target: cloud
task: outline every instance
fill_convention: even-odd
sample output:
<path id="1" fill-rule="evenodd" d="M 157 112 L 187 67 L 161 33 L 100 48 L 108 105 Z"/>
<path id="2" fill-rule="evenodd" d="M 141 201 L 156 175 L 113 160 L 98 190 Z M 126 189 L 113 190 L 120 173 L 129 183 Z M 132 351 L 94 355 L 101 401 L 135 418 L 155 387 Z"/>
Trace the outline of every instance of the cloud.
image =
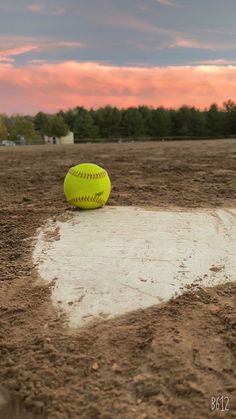
<path id="1" fill-rule="evenodd" d="M 126 46 L 133 34 L 135 32 L 137 44 L 146 44 L 146 50 L 155 50 L 175 48 L 190 49 L 194 50 L 196 49 L 208 51 L 232 51 L 236 49 L 234 39 L 226 40 L 226 42 L 222 36 L 218 39 L 210 33 L 207 35 L 198 30 L 197 31 L 195 26 L 192 31 L 187 30 L 184 26 L 178 30 L 173 28 L 177 26 L 171 26 L 160 23 L 159 15 L 159 11 L 153 10 L 145 4 L 138 2 L 136 6 L 138 10 L 150 12 L 150 15 L 139 14 L 138 16 L 127 14 L 120 10 L 112 9 L 114 8 L 109 9 L 109 20 L 107 17 L 107 13 L 98 12 L 96 15 L 88 17 L 92 20 L 94 20 L 94 24 L 103 26 L 109 28 L 117 28 L 121 30 L 123 29 L 127 31 L 127 39 Z M 169 0 L 155 0 L 161 2 L 166 5 L 178 7 L 184 7 L 180 4 Z M 155 40 L 155 46 L 150 46 L 150 36 L 154 42 Z M 154 20 L 152 15 L 157 15 L 157 18 Z"/>
<path id="2" fill-rule="evenodd" d="M 149 12 L 151 10 L 149 6 L 148 8 L 146 5 L 140 3 L 140 4 L 137 5 L 137 9 L 142 11 L 146 11 L 144 12 L 148 11 Z"/>
<path id="3" fill-rule="evenodd" d="M 224 51 L 231 50 L 235 49 L 235 43 L 225 43 L 225 44 L 217 42 L 207 42 L 206 40 L 202 40 L 202 41 L 192 38 L 188 38 L 177 36 L 169 45 L 170 48 L 177 48 L 196 49 L 212 51 Z"/>
<path id="4" fill-rule="evenodd" d="M 28 6 L 27 9 L 28 10 L 32 12 L 38 13 L 43 12 L 44 12 L 45 8 L 45 6 L 43 5 L 36 4 L 32 4 Z"/>
<path id="5" fill-rule="evenodd" d="M 31 52 L 39 49 L 37 46 L 33 45 L 25 45 L 27 46 L 18 47 L 4 50 L 0 50 L 0 62 L 11 63 L 15 62 L 15 59 L 11 57 L 17 56 Z"/>
<path id="6" fill-rule="evenodd" d="M 7 63 L 12 63 L 16 61 L 12 58 L 6 57 L 0 55 L 0 63 L 4 62 Z"/>
<path id="7" fill-rule="evenodd" d="M 62 15 L 65 13 L 65 9 L 63 7 L 43 5 L 44 4 L 31 4 L 27 6 L 27 10 L 33 13 L 43 13 L 55 15 Z"/>
<path id="8" fill-rule="evenodd" d="M 85 12 L 84 16 L 94 23 L 96 25 L 107 27 L 126 29 L 130 32 L 130 31 L 141 32 L 149 34 L 163 34 L 169 36 L 175 36 L 179 35 L 179 32 L 159 25 L 160 24 L 153 23 L 148 19 L 142 17 L 136 16 L 133 14 L 126 13 L 111 6 L 108 11 L 101 9 L 95 14 L 91 15 L 89 11 L 89 16 Z M 139 4 L 137 6 L 138 9 L 143 6 Z"/>
<path id="9" fill-rule="evenodd" d="M 3 49 L 5 50 L 0 50 L 0 61 L 8 61 L 8 62 L 12 61 L 10 57 L 23 55 L 33 51 L 48 51 L 52 50 L 54 51 L 58 49 L 72 49 L 81 48 L 85 47 L 85 44 L 78 41 L 59 41 L 61 40 L 56 41 L 46 40 L 42 41 L 38 40 L 34 40 L 34 44 L 30 45 L 20 45 L 13 48 Z M 14 41 L 18 44 L 19 40 L 14 38 Z M 1 41 L 1 36 L 0 39 Z"/>
<path id="10" fill-rule="evenodd" d="M 0 50 L 0 57 L 5 57 L 17 55 L 21 55 L 38 49 L 38 46 L 34 45 L 25 45 L 27 46 L 18 47 L 5 50 Z"/>
<path id="11" fill-rule="evenodd" d="M 174 1 L 168 0 L 157 0 L 158 3 L 162 5 L 174 7 L 181 7 L 180 5 L 175 3 Z"/>
<path id="12" fill-rule="evenodd" d="M 188 66 L 160 68 L 136 67 L 117 67 L 91 62 L 86 63 L 70 61 L 57 64 L 47 63 L 38 63 L 32 64 L 27 67 L 17 67 L 9 63 L 0 64 L 0 87 L 1 93 L 0 112 L 8 112 L 35 113 L 40 110 L 51 112 L 79 105 L 89 107 L 98 107 L 109 104 L 121 107 L 135 106 L 143 104 L 156 107 L 162 105 L 168 107 L 177 107 L 186 104 L 203 108 L 214 102 L 221 103 L 231 97 L 236 88 L 236 66 Z"/>
<path id="13" fill-rule="evenodd" d="M 211 59 L 207 60 L 204 60 L 194 61 L 190 64 L 195 65 L 214 66 L 221 66 L 236 65 L 236 60 L 217 59 L 216 59 Z"/>
<path id="14" fill-rule="evenodd" d="M 52 5 L 48 4 L 40 4 L 36 3 L 26 4 L 30 2 L 27 0 L 11 0 L 11 2 L 8 1 L 10 0 L 1 0 L 0 5 L 0 10 L 14 12 L 21 12 L 26 10 L 27 11 L 34 13 L 46 13 L 54 15 L 61 15 L 65 13 L 65 8 L 61 6 Z"/>
<path id="15" fill-rule="evenodd" d="M 29 65 L 33 65 L 37 64 L 35 65 L 39 64 L 43 64 L 47 62 L 47 60 L 41 59 L 32 59 L 34 60 L 29 60 L 28 63 Z"/>
<path id="16" fill-rule="evenodd" d="M 193 39 L 181 38 L 177 38 L 174 43 L 173 46 L 174 47 L 187 48 L 194 49 L 213 50 L 218 46 L 204 42 L 203 42 Z"/>
<path id="17" fill-rule="evenodd" d="M 234 31 L 223 30 L 207 28 L 208 29 L 200 29 L 201 32 L 212 34 L 221 35 L 232 36 L 236 36 L 236 32 Z"/>
<path id="18" fill-rule="evenodd" d="M 51 45 L 52 47 L 65 48 L 84 48 L 88 44 L 77 41 L 59 41 L 55 42 L 49 41 L 46 44 L 45 42 L 45 47 Z"/>
<path id="19" fill-rule="evenodd" d="M 12 1 L 6 0 L 1 0 L 0 3 L 0 10 L 11 12 L 16 12 L 28 11 L 32 13 L 45 13 L 55 15 L 61 15 L 65 13 L 65 7 L 56 5 L 55 4 L 51 4 L 48 2 L 44 4 L 40 3 L 30 3 L 29 5 L 29 0 L 10 0 Z"/>

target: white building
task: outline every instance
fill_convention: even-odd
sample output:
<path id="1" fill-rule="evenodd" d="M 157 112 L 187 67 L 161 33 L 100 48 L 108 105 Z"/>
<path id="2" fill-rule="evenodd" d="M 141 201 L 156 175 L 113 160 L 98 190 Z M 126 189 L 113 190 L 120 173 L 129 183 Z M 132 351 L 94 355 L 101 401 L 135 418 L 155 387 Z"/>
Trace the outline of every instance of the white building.
<path id="1" fill-rule="evenodd" d="M 50 137 L 45 135 L 44 138 L 45 145 L 46 144 L 74 144 L 74 134 L 73 132 L 69 132 L 66 136 L 62 137 Z"/>

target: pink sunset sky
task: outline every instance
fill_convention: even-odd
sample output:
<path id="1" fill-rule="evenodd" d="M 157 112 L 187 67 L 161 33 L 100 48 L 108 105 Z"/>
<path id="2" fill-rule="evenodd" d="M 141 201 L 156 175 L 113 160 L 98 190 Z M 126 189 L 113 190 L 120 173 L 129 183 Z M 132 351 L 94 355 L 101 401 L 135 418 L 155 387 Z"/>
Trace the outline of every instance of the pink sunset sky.
<path id="1" fill-rule="evenodd" d="M 221 105 L 224 100 L 235 99 L 236 85 L 236 34 L 231 16 L 236 12 L 236 5 L 234 1 L 228 0 L 230 8 L 225 8 L 223 0 L 207 0 L 195 2 L 190 0 L 148 0 L 144 1 L 126 0 L 117 1 L 113 0 L 53 0 L 45 2 L 32 2 L 25 0 L 0 2 L 0 89 L 1 95 L 0 112 L 34 114 L 40 110 L 51 112 L 76 106 L 92 107 L 96 108 L 108 104 L 120 107 L 143 105 L 173 107 L 178 107 L 184 104 L 204 108 L 215 102 Z"/>

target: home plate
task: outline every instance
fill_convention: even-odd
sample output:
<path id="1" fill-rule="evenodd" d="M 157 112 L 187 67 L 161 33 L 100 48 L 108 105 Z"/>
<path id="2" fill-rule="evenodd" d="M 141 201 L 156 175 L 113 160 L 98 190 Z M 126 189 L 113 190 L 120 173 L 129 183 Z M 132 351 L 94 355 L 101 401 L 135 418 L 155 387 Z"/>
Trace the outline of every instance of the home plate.
<path id="1" fill-rule="evenodd" d="M 54 284 L 52 290 L 52 299 L 55 306 L 67 313 L 70 327 L 82 326 L 94 320 L 103 320 L 135 310 L 158 304 L 178 295 L 187 290 L 199 286 L 204 287 L 236 280 L 236 210 L 228 209 L 189 211 L 165 211 L 132 207 L 105 207 L 99 210 L 72 212 L 66 221 L 48 221 L 47 225 L 40 229 L 33 255 L 38 272 L 43 279 Z"/>

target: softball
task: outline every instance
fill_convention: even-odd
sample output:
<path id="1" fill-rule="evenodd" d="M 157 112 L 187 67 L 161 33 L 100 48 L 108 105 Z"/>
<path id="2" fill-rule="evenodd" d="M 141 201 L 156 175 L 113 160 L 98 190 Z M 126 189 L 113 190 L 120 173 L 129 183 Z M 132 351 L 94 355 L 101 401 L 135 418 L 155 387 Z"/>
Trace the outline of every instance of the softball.
<path id="1" fill-rule="evenodd" d="M 111 184 L 110 179 L 106 170 L 95 164 L 88 163 L 84 163 L 70 168 L 65 178 L 64 183 L 64 192 L 66 199 L 68 203 L 74 206 L 78 207 L 82 209 L 93 209 L 98 208 L 104 206 L 107 202 L 109 198 L 111 190 Z"/>

